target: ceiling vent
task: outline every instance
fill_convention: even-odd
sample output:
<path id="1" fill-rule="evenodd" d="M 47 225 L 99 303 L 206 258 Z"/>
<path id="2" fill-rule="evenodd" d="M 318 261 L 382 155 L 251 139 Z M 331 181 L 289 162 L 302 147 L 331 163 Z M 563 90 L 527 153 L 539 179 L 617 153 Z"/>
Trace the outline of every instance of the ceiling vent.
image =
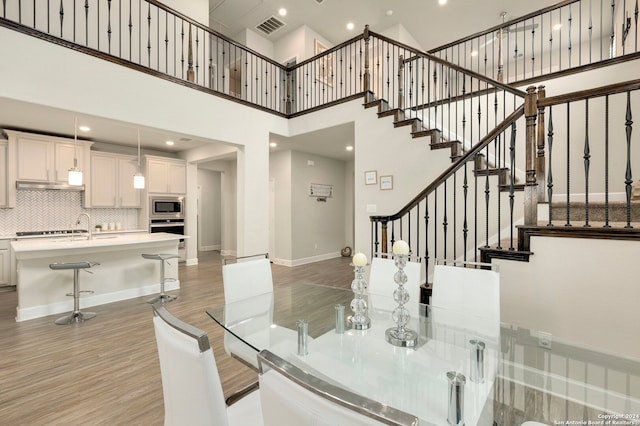
<path id="1" fill-rule="evenodd" d="M 285 25 L 285 23 L 277 18 L 273 16 L 271 16 L 260 24 L 255 27 L 260 30 L 267 35 L 269 35 L 276 31 Z"/>
<path id="2" fill-rule="evenodd" d="M 327 0 L 314 0 L 314 2 L 316 2 L 318 4 L 322 4 Z"/>

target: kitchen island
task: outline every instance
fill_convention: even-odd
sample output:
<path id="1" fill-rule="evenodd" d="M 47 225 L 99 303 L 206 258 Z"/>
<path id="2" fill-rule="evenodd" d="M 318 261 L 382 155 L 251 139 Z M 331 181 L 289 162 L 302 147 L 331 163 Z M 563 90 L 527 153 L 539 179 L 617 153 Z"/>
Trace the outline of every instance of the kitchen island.
<path id="1" fill-rule="evenodd" d="M 127 299 L 158 293 L 160 289 L 160 262 L 143 259 L 141 255 L 145 253 L 163 253 L 178 254 L 178 242 L 185 236 L 166 233 L 131 233 L 133 234 L 96 235 L 91 239 L 65 236 L 59 238 L 13 241 L 11 245 L 17 262 L 17 285 L 18 301 L 16 321 L 21 321 L 59 313 L 70 312 L 73 308 L 73 298 L 65 295 L 73 291 L 73 270 L 50 270 L 49 265 L 53 263 L 87 261 L 100 264 L 84 272 L 80 270 L 80 290 L 94 292 L 83 294 L 80 300 L 81 309 Z M 178 259 L 166 263 L 165 276 L 176 280 L 166 282 L 165 287 L 167 291 L 178 289 L 180 285 L 178 277 Z"/>

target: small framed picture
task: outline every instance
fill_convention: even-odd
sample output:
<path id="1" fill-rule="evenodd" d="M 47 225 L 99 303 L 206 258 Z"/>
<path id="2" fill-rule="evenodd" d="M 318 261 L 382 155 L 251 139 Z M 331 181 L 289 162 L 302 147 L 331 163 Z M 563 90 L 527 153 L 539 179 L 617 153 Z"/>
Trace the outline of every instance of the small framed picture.
<path id="1" fill-rule="evenodd" d="M 383 190 L 392 190 L 393 188 L 393 178 L 392 174 L 387 176 L 381 176 L 380 179 L 380 189 Z"/>
<path id="2" fill-rule="evenodd" d="M 377 184 L 377 171 L 373 170 L 374 171 L 365 171 L 365 185 L 373 185 Z"/>

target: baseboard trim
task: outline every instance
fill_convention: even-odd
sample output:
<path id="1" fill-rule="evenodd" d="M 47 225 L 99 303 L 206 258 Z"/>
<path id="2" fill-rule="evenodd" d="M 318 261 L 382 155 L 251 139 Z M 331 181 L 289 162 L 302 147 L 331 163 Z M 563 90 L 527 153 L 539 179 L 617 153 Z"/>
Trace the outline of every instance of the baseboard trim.
<path id="1" fill-rule="evenodd" d="M 341 257 L 341 252 L 335 252 L 333 253 L 328 253 L 320 255 L 305 258 L 297 259 L 288 259 L 272 258 L 273 263 L 284 266 L 293 267 L 317 262 L 332 259 Z"/>
<path id="2" fill-rule="evenodd" d="M 153 294 L 158 294 L 160 291 L 160 283 L 142 287 L 129 289 L 103 294 L 82 296 L 80 305 L 82 310 L 86 310 L 91 307 Z M 21 309 L 17 308 L 16 322 L 28 320 L 56 314 L 73 312 L 73 301 L 60 302 Z M 174 281 L 169 281 L 165 282 L 165 291 L 179 290 L 180 286 L 179 280 Z"/>

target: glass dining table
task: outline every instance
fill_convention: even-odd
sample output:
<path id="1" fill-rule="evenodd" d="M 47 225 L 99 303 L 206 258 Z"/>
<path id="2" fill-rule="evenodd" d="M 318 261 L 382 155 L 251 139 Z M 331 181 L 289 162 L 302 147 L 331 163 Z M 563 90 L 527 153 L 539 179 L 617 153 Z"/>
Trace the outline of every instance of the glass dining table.
<path id="1" fill-rule="evenodd" d="M 296 284 L 237 302 L 207 309 L 207 314 L 225 330 L 225 348 L 231 352 L 257 353 L 265 348 L 309 373 L 356 393 L 418 417 L 421 425 L 448 425 L 453 388 L 457 389 L 462 419 L 467 426 L 478 425 L 517 426 L 529 419 L 552 425 L 587 424 L 640 425 L 640 361 L 557 340 L 550 341 L 546 334 L 470 314 L 469 309 L 444 309 L 409 301 L 405 306 L 412 316 L 405 327 L 417 333 L 417 343 L 410 348 L 388 342 L 386 331 L 397 327 L 392 314 L 397 305 L 391 295 L 367 295 L 370 328 L 362 330 L 349 327 L 348 320 L 354 295 L 350 289 L 312 284 Z M 300 342 L 298 327 L 305 322 L 307 338 L 305 345 Z M 344 308 L 344 316 L 336 314 Z"/>

